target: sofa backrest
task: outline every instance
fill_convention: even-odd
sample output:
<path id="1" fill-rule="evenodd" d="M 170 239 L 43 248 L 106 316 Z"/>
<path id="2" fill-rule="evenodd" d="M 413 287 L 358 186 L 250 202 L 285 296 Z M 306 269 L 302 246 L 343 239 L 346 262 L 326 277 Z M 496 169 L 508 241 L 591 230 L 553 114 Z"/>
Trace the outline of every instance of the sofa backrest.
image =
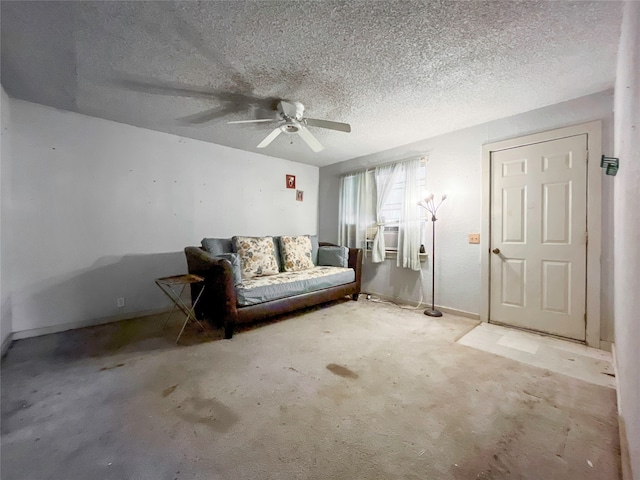
<path id="1" fill-rule="evenodd" d="M 212 255 L 217 256 L 226 253 L 234 253 L 233 249 L 233 245 L 231 239 L 211 238 L 205 238 L 201 240 L 201 245 L 203 249 Z"/>
<path id="2" fill-rule="evenodd" d="M 232 239 L 214 238 L 204 238 L 201 242 L 202 249 L 215 256 L 227 253 L 236 253 L 234 249 Z M 280 246 L 280 236 L 273 236 L 276 260 L 277 262 L 279 271 L 283 272 L 283 264 Z M 310 235 L 310 238 L 312 246 L 312 258 L 314 265 L 318 266 L 318 253 L 319 243 L 316 235 Z"/>

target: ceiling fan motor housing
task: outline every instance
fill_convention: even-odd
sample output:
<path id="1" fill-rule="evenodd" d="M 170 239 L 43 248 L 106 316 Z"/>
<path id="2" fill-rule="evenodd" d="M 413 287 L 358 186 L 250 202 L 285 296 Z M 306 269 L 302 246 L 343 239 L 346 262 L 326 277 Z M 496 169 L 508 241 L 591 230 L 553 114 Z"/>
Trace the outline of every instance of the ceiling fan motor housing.
<path id="1" fill-rule="evenodd" d="M 299 102 L 290 102 L 282 100 L 278 105 L 278 112 L 286 119 L 294 119 L 299 121 L 303 118 L 304 110 L 304 105 Z"/>

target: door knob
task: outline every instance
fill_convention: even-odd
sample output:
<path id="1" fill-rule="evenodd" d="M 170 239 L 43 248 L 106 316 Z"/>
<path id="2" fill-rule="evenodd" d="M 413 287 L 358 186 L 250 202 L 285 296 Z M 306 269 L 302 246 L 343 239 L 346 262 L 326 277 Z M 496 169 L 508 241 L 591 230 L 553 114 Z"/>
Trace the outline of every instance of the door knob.
<path id="1" fill-rule="evenodd" d="M 495 254 L 499 254 L 500 253 L 500 249 L 498 248 L 496 248 L 491 251 Z"/>

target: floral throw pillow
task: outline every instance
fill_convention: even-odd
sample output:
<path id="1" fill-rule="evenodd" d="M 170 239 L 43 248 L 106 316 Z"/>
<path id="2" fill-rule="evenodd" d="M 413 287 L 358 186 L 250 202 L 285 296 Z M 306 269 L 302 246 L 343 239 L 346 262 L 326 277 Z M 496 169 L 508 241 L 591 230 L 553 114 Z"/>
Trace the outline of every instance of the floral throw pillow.
<path id="1" fill-rule="evenodd" d="M 309 236 L 282 236 L 280 239 L 280 247 L 282 255 L 283 267 L 284 271 L 291 272 L 309 269 L 314 267 L 312 256 L 312 244 Z"/>
<path id="2" fill-rule="evenodd" d="M 234 249 L 240 255 L 241 273 L 243 278 L 249 278 L 277 274 L 279 271 L 275 255 L 275 249 L 272 237 L 242 237 L 238 236 L 233 238 Z"/>

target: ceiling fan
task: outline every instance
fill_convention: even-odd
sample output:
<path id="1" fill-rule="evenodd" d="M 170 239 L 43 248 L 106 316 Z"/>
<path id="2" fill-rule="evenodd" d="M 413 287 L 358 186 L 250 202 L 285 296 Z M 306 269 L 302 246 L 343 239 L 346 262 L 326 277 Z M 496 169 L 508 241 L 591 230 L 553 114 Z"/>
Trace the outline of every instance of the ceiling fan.
<path id="1" fill-rule="evenodd" d="M 351 132 L 350 124 L 338 122 L 304 117 L 304 105 L 299 102 L 291 102 L 284 100 L 280 100 L 277 105 L 277 110 L 280 118 L 249 120 L 233 121 L 227 122 L 230 124 L 253 123 L 278 122 L 282 124 L 276 128 L 261 142 L 257 146 L 257 148 L 266 148 L 280 133 L 293 134 L 298 134 L 306 144 L 315 152 L 319 152 L 324 148 L 306 127 L 311 126 L 345 132 L 347 133 Z"/>

